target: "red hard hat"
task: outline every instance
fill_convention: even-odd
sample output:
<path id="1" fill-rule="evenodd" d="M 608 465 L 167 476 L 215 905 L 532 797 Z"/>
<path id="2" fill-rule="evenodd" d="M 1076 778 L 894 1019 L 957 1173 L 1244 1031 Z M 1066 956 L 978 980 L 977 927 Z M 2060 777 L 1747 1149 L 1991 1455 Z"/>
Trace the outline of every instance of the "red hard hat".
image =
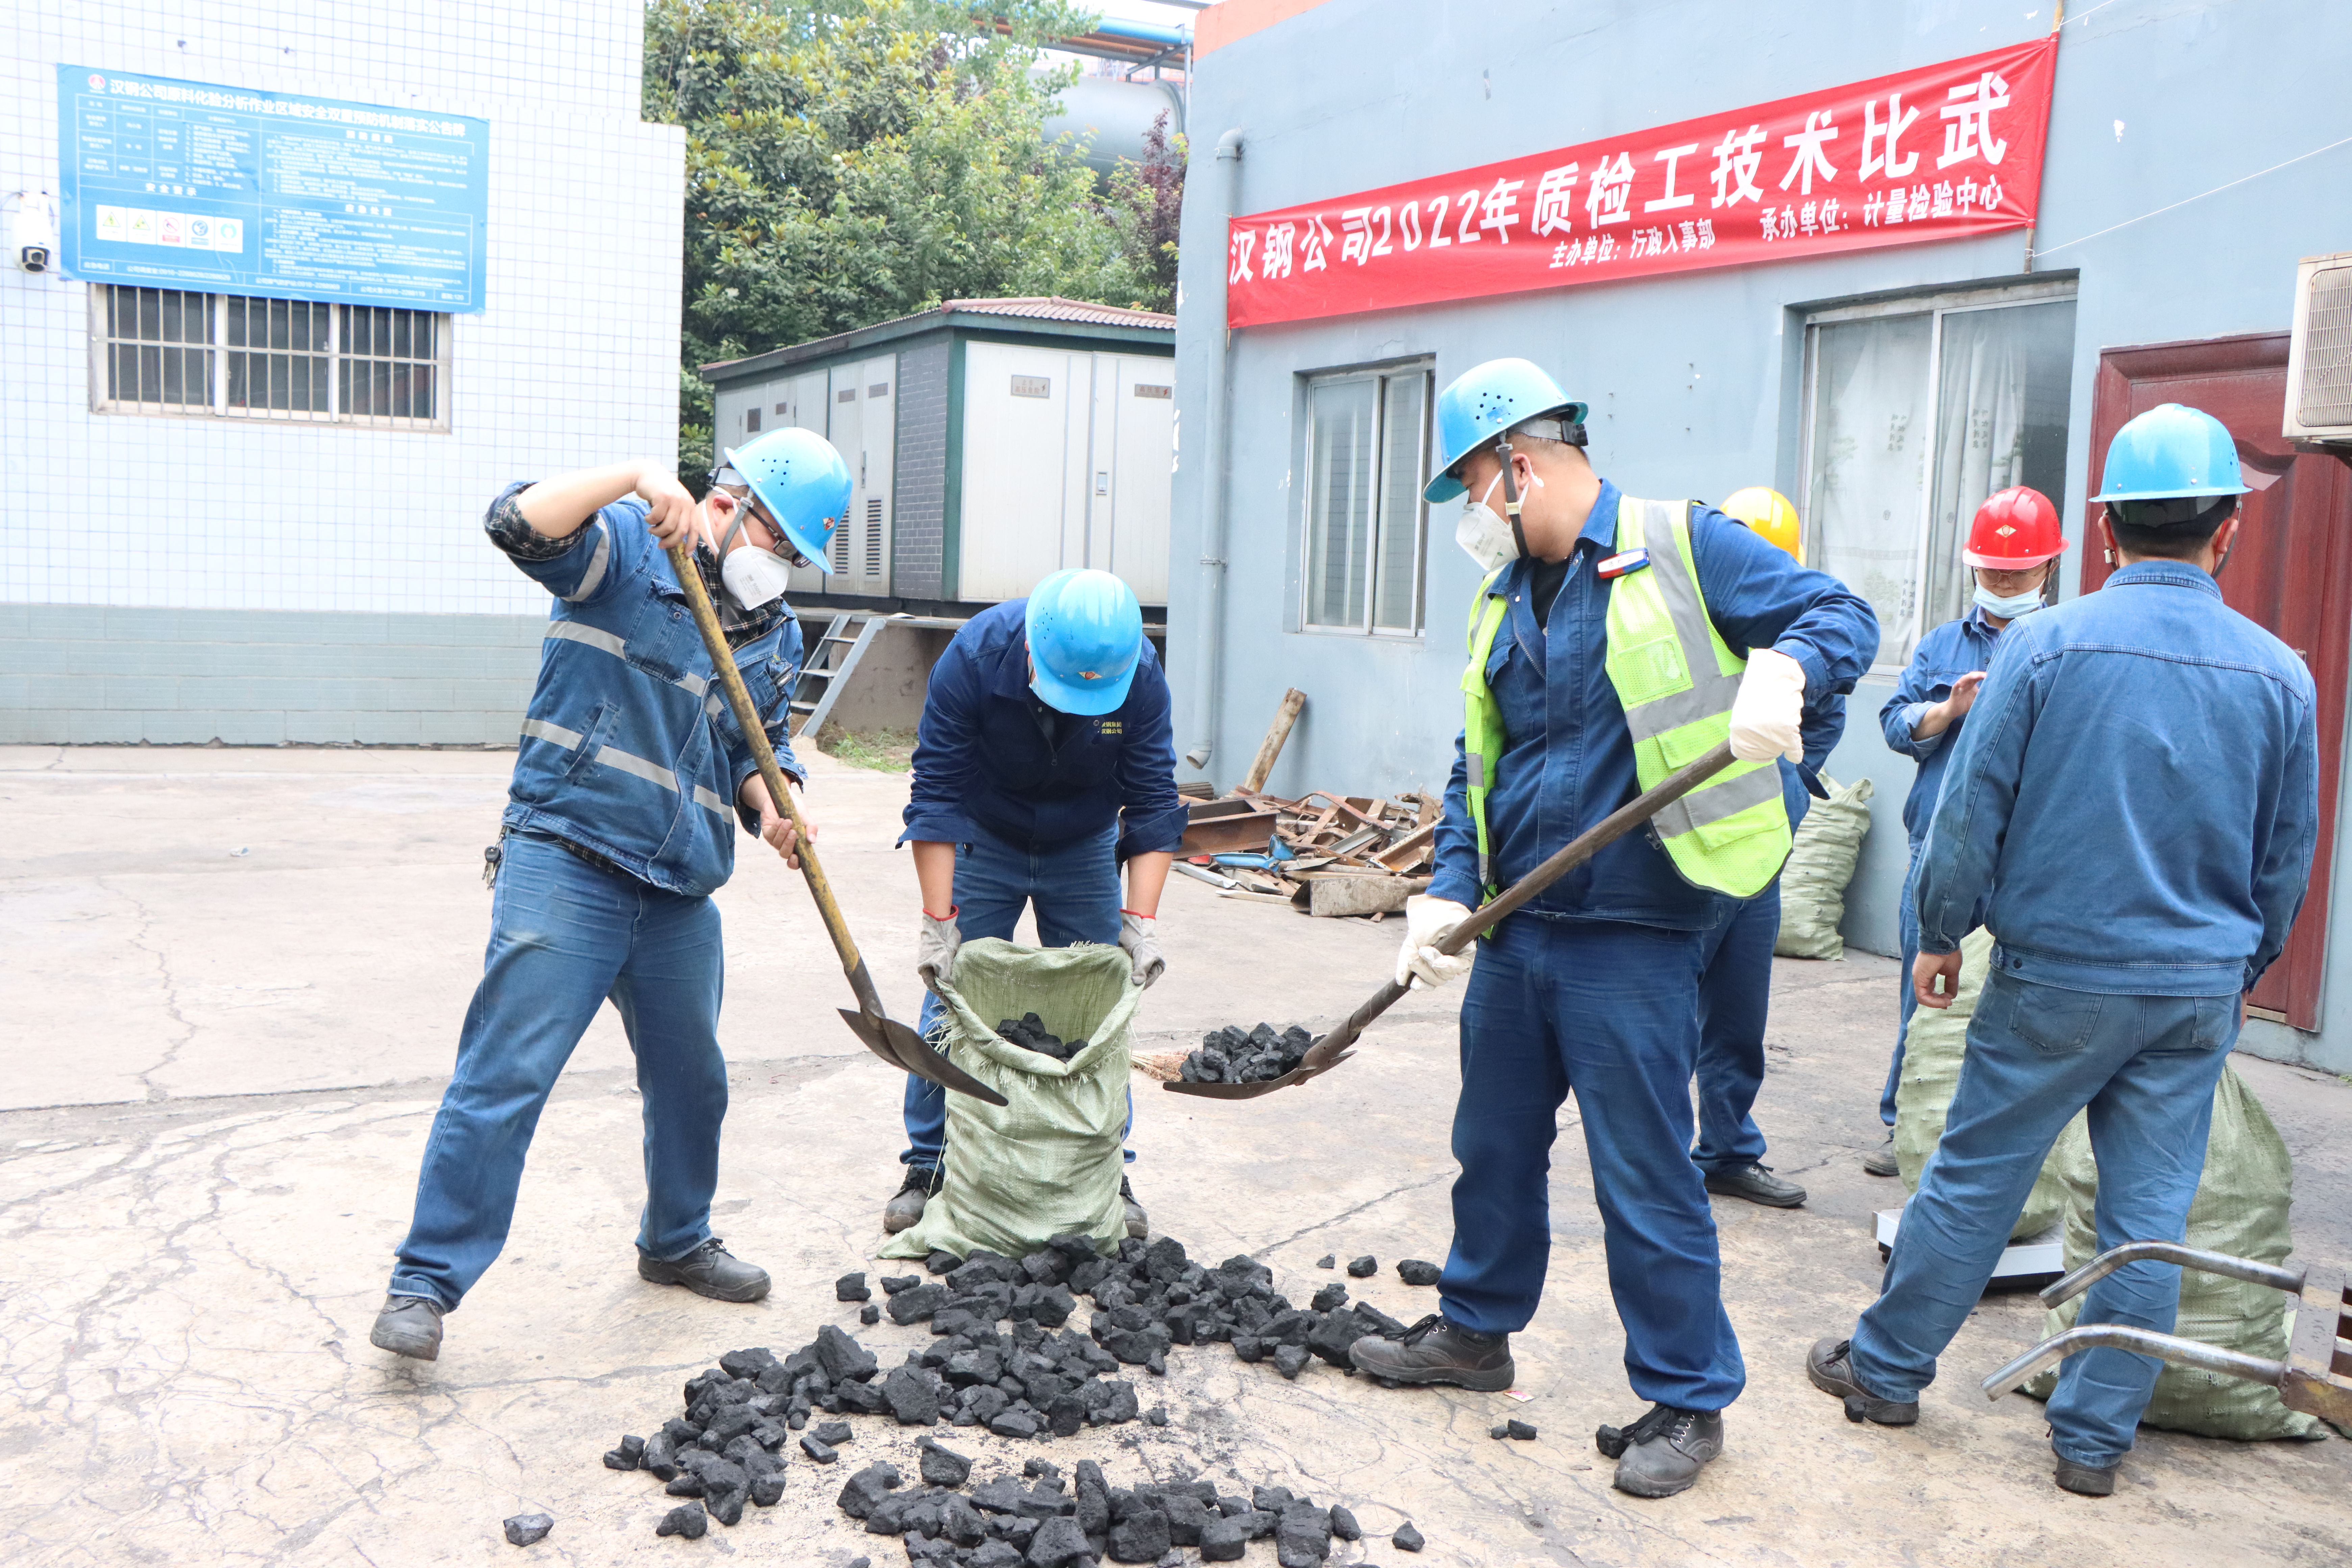
<path id="1" fill-rule="evenodd" d="M 2062 554 L 2066 545 L 2057 510 L 2047 498 L 2031 487 L 2018 486 L 2000 490 L 1988 497 L 1974 514 L 1962 556 L 1968 566 L 2006 571 L 2031 568 Z"/>

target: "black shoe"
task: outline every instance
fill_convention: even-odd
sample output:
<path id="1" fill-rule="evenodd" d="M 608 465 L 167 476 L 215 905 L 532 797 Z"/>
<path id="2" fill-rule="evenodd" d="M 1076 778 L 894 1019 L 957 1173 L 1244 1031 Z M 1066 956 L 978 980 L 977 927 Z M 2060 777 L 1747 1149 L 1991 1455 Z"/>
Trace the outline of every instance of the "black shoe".
<path id="1" fill-rule="evenodd" d="M 1885 1145 L 1863 1156 L 1862 1164 L 1866 1173 L 1879 1177 L 1895 1177 L 1900 1174 L 1899 1163 L 1895 1152 L 1893 1135 L 1890 1131 Z"/>
<path id="2" fill-rule="evenodd" d="M 1480 1334 L 1463 1328 L 1434 1313 L 1422 1320 L 1398 1340 L 1373 1335 L 1359 1338 L 1350 1345 L 1349 1358 L 1356 1368 L 1389 1384 L 1415 1385 L 1449 1384 L 1484 1393 L 1509 1390 L 1515 1380 L 1515 1364 L 1510 1354 L 1507 1334 Z"/>
<path id="3" fill-rule="evenodd" d="M 894 1234 L 913 1226 L 922 1217 L 929 1195 L 940 1188 L 941 1173 L 934 1166 L 907 1165 L 901 1189 L 886 1205 L 883 1218 L 885 1232 Z"/>
<path id="4" fill-rule="evenodd" d="M 1127 1235 L 1133 1238 L 1146 1238 L 1149 1234 L 1149 1223 L 1146 1212 L 1135 1198 L 1127 1177 L 1122 1175 L 1120 1193 L 1124 1206 L 1124 1219 Z"/>
<path id="5" fill-rule="evenodd" d="M 375 1346 L 412 1359 L 436 1361 L 443 1334 L 442 1320 L 445 1310 L 436 1300 L 411 1295 L 388 1294 L 372 1330 L 369 1342 Z"/>
<path id="6" fill-rule="evenodd" d="M 1705 1178 L 1705 1187 L 1711 1193 L 1735 1196 L 1767 1206 L 1791 1208 L 1804 1204 L 1807 1196 L 1804 1188 L 1773 1175 L 1769 1166 L 1754 1163 L 1730 1171 L 1709 1172 Z"/>
<path id="7" fill-rule="evenodd" d="M 682 1285 L 705 1298 L 731 1302 L 751 1302 L 764 1298 L 770 1290 L 770 1278 L 764 1270 L 736 1258 L 726 1251 L 721 1241 L 714 1237 L 679 1260 L 657 1260 L 639 1247 L 637 1268 L 640 1278 L 653 1283 Z"/>
<path id="8" fill-rule="evenodd" d="M 1855 1380 L 1850 1363 L 1850 1340 L 1817 1340 L 1808 1353 L 1806 1366 L 1809 1378 L 1817 1388 L 1843 1399 L 1848 1421 L 1858 1423 L 1866 1419 L 1874 1424 L 1889 1426 L 1912 1426 L 1919 1419 L 1917 1401 L 1902 1402 L 1888 1400 L 1871 1394 Z"/>
<path id="9" fill-rule="evenodd" d="M 1596 1445 L 1604 1455 L 1620 1459 L 1612 1485 L 1631 1495 L 1654 1499 L 1674 1496 L 1692 1487 L 1704 1467 L 1722 1452 L 1724 1426 L 1721 1412 L 1693 1411 L 1658 1404 L 1631 1426 L 1622 1430 L 1604 1426 L 1596 1433 Z"/>
<path id="10" fill-rule="evenodd" d="M 2056 1458 L 2054 1479 L 2056 1486 L 2072 1493 L 2087 1497 L 2105 1497 L 2112 1495 L 2115 1489 L 2118 1466 L 2100 1468 L 2084 1465 L 2062 1457 Z"/>

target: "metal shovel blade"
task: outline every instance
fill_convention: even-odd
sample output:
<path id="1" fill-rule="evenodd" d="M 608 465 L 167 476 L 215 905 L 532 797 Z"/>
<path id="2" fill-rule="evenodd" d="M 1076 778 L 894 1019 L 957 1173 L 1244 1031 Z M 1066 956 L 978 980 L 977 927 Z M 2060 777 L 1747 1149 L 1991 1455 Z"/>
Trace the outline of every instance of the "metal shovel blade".
<path id="1" fill-rule="evenodd" d="M 923 1039 L 918 1031 L 888 1016 L 876 1016 L 848 1009 L 839 1009 L 840 1015 L 868 1048 L 890 1065 L 939 1085 L 1001 1107 L 1008 1103 L 1004 1097 L 955 1065 Z"/>

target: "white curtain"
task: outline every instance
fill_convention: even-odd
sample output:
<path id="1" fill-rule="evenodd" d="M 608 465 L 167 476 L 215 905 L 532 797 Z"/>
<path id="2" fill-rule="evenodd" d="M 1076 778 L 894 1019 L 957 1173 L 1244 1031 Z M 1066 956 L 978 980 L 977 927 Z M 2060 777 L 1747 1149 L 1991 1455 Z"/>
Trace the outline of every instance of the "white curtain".
<path id="1" fill-rule="evenodd" d="M 1918 525 L 1929 471 L 1930 432 L 1927 426 L 1933 316 L 1924 313 L 1822 325 L 1815 328 L 1811 437 L 1805 508 L 1811 542 L 1808 563 L 1839 578 L 1873 604 L 1883 635 L 1877 663 L 1901 665 L 1916 643 Z"/>

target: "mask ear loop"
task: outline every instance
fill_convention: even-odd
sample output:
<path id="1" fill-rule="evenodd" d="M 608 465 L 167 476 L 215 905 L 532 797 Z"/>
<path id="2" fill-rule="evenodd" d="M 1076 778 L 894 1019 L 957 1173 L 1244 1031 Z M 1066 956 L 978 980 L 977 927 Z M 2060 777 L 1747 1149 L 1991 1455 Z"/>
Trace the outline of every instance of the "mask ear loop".
<path id="1" fill-rule="evenodd" d="M 1500 476 L 1505 491 L 1506 511 L 1511 529 L 1517 555 L 1525 559 L 1529 553 L 1521 518 L 1521 502 L 1513 470 L 1513 452 L 1507 430 L 1498 439 L 1496 450 L 1502 465 Z"/>

